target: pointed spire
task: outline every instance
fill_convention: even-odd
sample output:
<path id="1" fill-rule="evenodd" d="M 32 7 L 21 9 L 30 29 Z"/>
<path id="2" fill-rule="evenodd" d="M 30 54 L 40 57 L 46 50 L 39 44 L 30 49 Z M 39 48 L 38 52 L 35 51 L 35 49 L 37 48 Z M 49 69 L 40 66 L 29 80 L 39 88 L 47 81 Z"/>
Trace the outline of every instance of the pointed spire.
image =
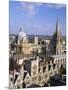
<path id="1" fill-rule="evenodd" d="M 56 33 L 59 33 L 60 31 L 60 27 L 59 18 L 57 18 L 56 29 Z"/>

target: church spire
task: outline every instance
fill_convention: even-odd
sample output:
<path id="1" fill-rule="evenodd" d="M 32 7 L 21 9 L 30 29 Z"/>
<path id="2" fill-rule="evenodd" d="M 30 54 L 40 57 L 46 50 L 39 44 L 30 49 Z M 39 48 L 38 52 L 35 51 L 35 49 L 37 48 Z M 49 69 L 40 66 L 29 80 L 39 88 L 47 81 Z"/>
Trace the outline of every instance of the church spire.
<path id="1" fill-rule="evenodd" d="M 59 18 L 57 18 L 56 28 L 56 32 L 57 34 L 60 33 L 60 25 Z"/>
<path id="2" fill-rule="evenodd" d="M 52 54 L 61 54 L 62 51 L 61 50 L 62 46 L 61 42 L 62 44 L 62 39 L 60 29 L 59 17 L 57 20 L 56 27 L 56 31 L 53 36 L 51 40 L 51 50 Z"/>

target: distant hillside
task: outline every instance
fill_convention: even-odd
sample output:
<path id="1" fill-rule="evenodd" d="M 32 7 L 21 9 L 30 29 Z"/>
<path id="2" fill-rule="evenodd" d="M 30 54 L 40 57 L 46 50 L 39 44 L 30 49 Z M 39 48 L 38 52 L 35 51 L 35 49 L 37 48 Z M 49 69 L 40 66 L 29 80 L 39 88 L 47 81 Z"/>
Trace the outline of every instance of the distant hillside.
<path id="1" fill-rule="evenodd" d="M 42 39 L 49 40 L 53 37 L 48 35 L 36 35 L 37 36 L 40 38 L 38 39 Z M 32 38 L 33 39 L 35 35 L 27 35 L 29 37 L 27 38 Z M 66 37 L 64 36 L 61 37 L 65 40 L 66 40 Z"/>
<path id="2" fill-rule="evenodd" d="M 46 35 L 28 35 L 26 36 L 30 39 L 34 39 L 34 36 L 38 36 L 40 38 L 38 39 L 43 39 L 48 40 L 52 38 L 52 36 Z M 13 37 L 11 36 L 16 36 L 16 34 L 11 34 L 8 36 Z M 64 36 L 61 37 L 65 40 L 66 40 L 66 37 Z"/>

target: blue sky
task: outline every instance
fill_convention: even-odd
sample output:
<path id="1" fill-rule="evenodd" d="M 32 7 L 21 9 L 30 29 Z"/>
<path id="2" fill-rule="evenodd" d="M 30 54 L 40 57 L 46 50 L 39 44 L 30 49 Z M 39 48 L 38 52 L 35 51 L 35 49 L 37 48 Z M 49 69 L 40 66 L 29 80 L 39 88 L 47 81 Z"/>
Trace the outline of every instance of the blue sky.
<path id="1" fill-rule="evenodd" d="M 23 31 L 27 34 L 42 35 L 52 35 L 55 31 L 56 24 L 57 20 L 58 17 L 59 19 L 60 24 L 61 28 L 61 31 L 62 35 L 65 35 L 66 29 L 66 9 L 65 5 L 61 4 L 55 4 L 39 3 L 28 2 L 18 1 L 10 1 L 9 4 L 9 20 L 10 18 L 9 23 L 9 30 L 10 28 L 9 32 L 12 33 L 18 33 L 20 28 L 21 27 Z"/>

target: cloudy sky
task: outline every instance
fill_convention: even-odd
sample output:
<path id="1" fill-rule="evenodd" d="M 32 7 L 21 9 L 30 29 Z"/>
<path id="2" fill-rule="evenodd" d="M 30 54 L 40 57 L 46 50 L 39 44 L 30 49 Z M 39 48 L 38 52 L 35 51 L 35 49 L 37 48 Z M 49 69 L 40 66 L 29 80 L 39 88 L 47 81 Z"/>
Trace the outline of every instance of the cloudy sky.
<path id="1" fill-rule="evenodd" d="M 9 4 L 9 29 L 10 33 L 18 33 L 20 28 L 21 27 L 23 31 L 27 34 L 42 35 L 52 35 L 55 31 L 56 24 L 57 20 L 58 17 L 59 19 L 60 24 L 61 28 L 61 31 L 62 35 L 65 35 L 66 27 L 66 9 L 65 5 L 61 4 L 55 4 L 39 3 L 28 2 L 18 1 L 10 1 Z"/>

